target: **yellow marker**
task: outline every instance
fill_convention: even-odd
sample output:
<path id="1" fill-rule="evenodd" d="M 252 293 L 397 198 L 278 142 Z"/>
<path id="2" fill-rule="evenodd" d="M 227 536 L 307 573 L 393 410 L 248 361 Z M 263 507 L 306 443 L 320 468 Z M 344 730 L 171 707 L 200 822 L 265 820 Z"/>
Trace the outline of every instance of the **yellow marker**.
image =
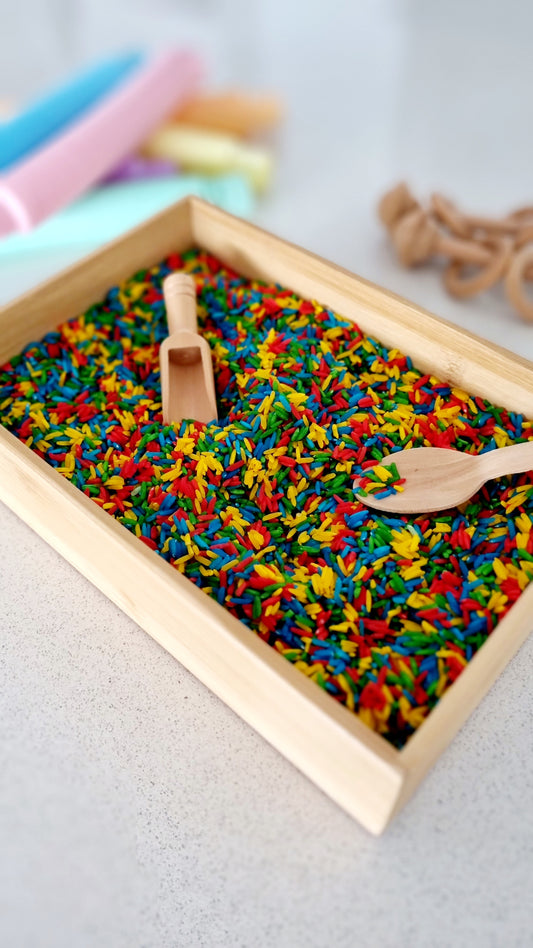
<path id="1" fill-rule="evenodd" d="M 248 178 L 253 188 L 259 192 L 264 191 L 269 185 L 272 173 L 272 160 L 270 154 L 264 149 L 243 144 L 236 138 L 216 132 L 207 131 L 183 124 L 174 123 L 164 126 L 151 136 L 146 143 L 143 150 L 147 156 L 172 161 L 183 170 L 206 174 L 241 173 Z"/>

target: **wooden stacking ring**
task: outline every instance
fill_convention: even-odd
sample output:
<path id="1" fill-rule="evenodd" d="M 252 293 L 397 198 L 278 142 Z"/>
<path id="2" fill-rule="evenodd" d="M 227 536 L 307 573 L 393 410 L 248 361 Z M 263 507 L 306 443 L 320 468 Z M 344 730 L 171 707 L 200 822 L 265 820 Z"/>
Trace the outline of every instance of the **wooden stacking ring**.
<path id="1" fill-rule="evenodd" d="M 518 227 L 528 226 L 533 224 L 533 207 L 527 206 L 510 213 L 507 217 L 506 220 Z"/>
<path id="2" fill-rule="evenodd" d="M 407 267 L 415 266 L 426 261 L 436 254 L 445 255 L 452 259 L 483 266 L 491 262 L 493 256 L 492 251 L 477 241 L 460 239 L 443 234 L 436 223 L 424 209 L 418 208 L 404 214 L 395 226 L 391 228 L 391 237 L 401 263 Z"/>
<path id="3" fill-rule="evenodd" d="M 438 193 L 434 193 L 431 197 L 431 209 L 436 218 L 449 229 L 451 233 L 461 238 L 469 238 L 471 234 L 471 230 L 464 216 L 448 198 Z"/>
<path id="4" fill-rule="evenodd" d="M 533 242 L 533 221 L 523 225 L 520 230 L 517 231 L 514 244 L 514 249 L 518 250 L 527 244 Z"/>
<path id="5" fill-rule="evenodd" d="M 453 260 L 446 269 L 444 275 L 444 283 L 447 290 L 454 296 L 460 298 L 469 298 L 493 286 L 503 275 L 511 258 L 512 248 L 512 241 L 507 238 L 488 237 L 480 243 L 487 248 L 494 251 L 487 265 L 479 267 L 471 276 L 463 276 L 464 267 L 473 265 L 461 260 Z"/>
<path id="6" fill-rule="evenodd" d="M 419 203 L 413 196 L 405 182 L 401 182 L 382 196 L 378 206 L 378 216 L 388 230 L 394 227 L 399 220 L 407 213 L 419 207 Z"/>
<path id="7" fill-rule="evenodd" d="M 518 235 L 523 228 L 533 223 L 533 208 L 524 208 L 499 219 L 465 214 L 459 211 L 453 203 L 441 194 L 435 193 L 431 199 L 431 206 L 435 217 L 457 236 L 465 238 L 472 237 L 478 232 L 484 232 L 488 236 L 494 237 L 506 235 Z"/>
<path id="8" fill-rule="evenodd" d="M 525 282 L 533 278 L 533 244 L 526 245 L 514 255 L 505 278 L 505 289 L 509 300 L 521 315 L 528 321 L 533 321 L 533 301 L 529 299 L 525 291 Z"/>

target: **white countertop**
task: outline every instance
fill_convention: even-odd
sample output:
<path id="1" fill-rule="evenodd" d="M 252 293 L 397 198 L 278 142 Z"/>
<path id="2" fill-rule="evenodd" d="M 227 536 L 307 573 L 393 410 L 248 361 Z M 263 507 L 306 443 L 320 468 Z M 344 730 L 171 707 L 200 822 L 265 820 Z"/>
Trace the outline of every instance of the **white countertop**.
<path id="1" fill-rule="evenodd" d="M 530 907 L 533 852 L 532 636 L 526 643 L 386 834 L 377 840 L 366 833 L 9 511 L 0 505 L 1 719 L 4 754 L 0 814 L 0 941 L 10 948 L 170 948 L 188 946 L 271 948 L 467 946 L 522 948 L 533 943 Z M 499 212 L 532 200 L 531 131 L 525 128 L 533 69 L 522 9 L 506 33 L 497 5 L 485 4 L 456 31 L 448 25 L 460 11 L 455 0 L 429 17 L 416 2 L 383 0 L 325 34 L 336 41 L 321 43 L 327 5 L 314 0 L 296 28 L 295 13 L 285 29 L 280 0 L 273 0 L 268 13 L 255 11 L 257 85 L 286 88 L 291 112 L 281 141 L 277 182 L 255 217 L 259 224 L 411 299 L 434 312 L 532 359 L 533 328 L 511 312 L 499 290 L 462 304 L 445 295 L 435 266 L 414 273 L 400 269 L 375 218 L 375 201 L 383 190 L 405 176 L 421 197 L 438 187 L 475 212 Z M 0 263 L 0 301 L 6 301 L 74 259 L 75 252 Z"/>

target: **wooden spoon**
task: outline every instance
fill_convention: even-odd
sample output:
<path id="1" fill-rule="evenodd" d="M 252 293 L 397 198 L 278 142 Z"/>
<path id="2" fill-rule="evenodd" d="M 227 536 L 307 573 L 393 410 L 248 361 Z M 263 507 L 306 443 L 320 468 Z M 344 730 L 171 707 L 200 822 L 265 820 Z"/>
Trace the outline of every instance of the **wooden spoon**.
<path id="1" fill-rule="evenodd" d="M 375 509 L 397 513 L 423 513 L 448 509 L 469 500 L 488 480 L 506 475 L 521 473 L 533 470 L 533 442 L 525 442 L 497 449 L 480 455 L 471 455 L 452 449 L 428 447 L 405 449 L 390 455 L 380 463 L 386 468 L 388 462 L 395 464 L 401 478 L 405 478 L 406 482 L 403 486 L 403 491 L 394 493 L 381 499 L 372 494 L 366 496 L 356 495 L 361 502 Z M 357 491 L 359 478 L 353 483 Z"/>
<path id="2" fill-rule="evenodd" d="M 206 423 L 217 419 L 217 407 L 211 351 L 208 342 L 197 331 L 196 293 L 194 279 L 185 273 L 175 273 L 164 279 L 163 288 L 169 331 L 169 335 L 160 346 L 160 361 L 163 421 L 165 425 L 178 424 L 186 418 Z"/>

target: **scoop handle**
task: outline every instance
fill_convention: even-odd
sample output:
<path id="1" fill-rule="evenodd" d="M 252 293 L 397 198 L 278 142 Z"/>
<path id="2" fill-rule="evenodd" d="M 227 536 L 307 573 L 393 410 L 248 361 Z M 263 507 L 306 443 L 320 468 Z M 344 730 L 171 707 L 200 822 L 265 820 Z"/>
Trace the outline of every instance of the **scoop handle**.
<path id="1" fill-rule="evenodd" d="M 197 319 L 196 290 L 194 280 L 190 275 L 183 273 L 174 273 L 163 280 L 163 291 L 167 315 L 167 321 L 170 335 L 185 330 L 195 333 L 198 331 Z"/>
<path id="2" fill-rule="evenodd" d="M 491 478 L 514 474 L 522 473 L 533 469 L 533 441 L 530 441 L 496 449 L 495 450 L 479 456 L 482 461 L 484 472 L 486 472 L 487 478 Z"/>

